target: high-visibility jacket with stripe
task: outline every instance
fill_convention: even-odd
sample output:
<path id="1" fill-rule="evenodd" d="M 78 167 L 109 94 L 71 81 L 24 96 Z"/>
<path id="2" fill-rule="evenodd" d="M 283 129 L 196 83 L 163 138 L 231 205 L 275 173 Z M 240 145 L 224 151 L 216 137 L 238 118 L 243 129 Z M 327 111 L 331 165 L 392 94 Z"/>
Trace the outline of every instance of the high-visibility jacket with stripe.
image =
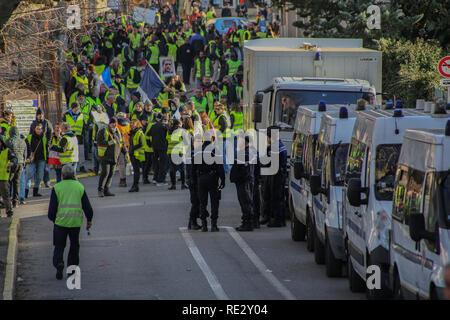
<path id="1" fill-rule="evenodd" d="M 76 135 L 82 135 L 84 123 L 84 117 L 83 113 L 80 112 L 76 120 L 77 121 L 74 121 L 72 115 L 71 117 L 70 113 L 66 113 L 66 115 L 64 121 L 65 122 L 70 124 L 71 126 L 72 131 L 75 132 Z"/>
<path id="2" fill-rule="evenodd" d="M 201 71 L 201 63 L 200 58 L 197 58 L 196 61 L 196 78 L 202 78 Z M 210 59 L 208 58 L 206 58 L 204 62 L 205 64 L 205 71 L 204 76 L 211 76 L 210 67 Z"/>
<path id="3" fill-rule="evenodd" d="M 151 50 L 151 55 L 149 61 L 150 64 L 158 64 L 159 62 L 159 47 L 155 44 L 153 44 L 153 45 L 149 47 L 150 52 Z"/>
<path id="4" fill-rule="evenodd" d="M 83 219 L 82 198 L 84 194 L 84 186 L 79 182 L 75 180 L 62 180 L 62 181 L 54 185 L 54 190 L 58 200 L 58 209 L 56 214 L 55 225 L 72 228 L 81 227 L 83 223 Z"/>
<path id="5" fill-rule="evenodd" d="M 10 136 L 10 130 L 11 126 L 7 123 L 6 122 L 2 122 L 1 124 L 0 122 L 0 128 L 1 126 L 2 128 L 3 126 L 5 134 L 4 132 L 5 139 L 8 139 Z"/>
<path id="6" fill-rule="evenodd" d="M 207 91 L 206 93 L 207 103 L 209 110 L 208 112 L 211 113 L 214 107 L 214 101 L 216 100 L 220 100 L 220 93 L 219 91 L 216 95 L 211 91 Z"/>
<path id="7" fill-rule="evenodd" d="M 230 113 L 232 117 L 233 115 L 234 120 L 232 124 L 232 133 L 236 135 L 243 131 L 243 113 L 241 112 L 231 111 Z"/>
<path id="8" fill-rule="evenodd" d="M 112 86 L 116 89 L 118 90 L 120 96 L 124 99 L 125 99 L 125 87 L 123 83 L 117 84 L 116 82 L 112 82 Z"/>
<path id="9" fill-rule="evenodd" d="M 139 83 L 134 83 L 133 81 L 135 72 L 140 72 L 135 68 L 137 67 L 132 67 L 129 72 L 129 75 L 127 77 L 127 88 L 131 89 L 135 89 L 139 87 Z"/>
<path id="10" fill-rule="evenodd" d="M 249 30 L 245 30 L 247 31 L 244 31 L 244 40 L 250 40 L 251 38 L 251 32 Z"/>
<path id="11" fill-rule="evenodd" d="M 122 64 L 125 60 L 132 61 L 134 60 L 133 52 L 131 48 L 126 46 L 123 46 L 121 52 L 121 56 L 120 60 Z M 127 49 L 128 53 L 128 57 L 126 57 L 125 48 L 129 48 Z"/>
<path id="12" fill-rule="evenodd" d="M 100 65 L 94 66 L 94 72 L 98 75 L 100 76 L 102 74 L 106 67 L 103 63 L 102 65 Z"/>
<path id="13" fill-rule="evenodd" d="M 72 136 L 64 135 L 62 136 L 67 140 L 66 151 L 64 152 L 60 152 L 59 155 L 60 160 L 61 164 L 70 163 L 79 161 L 78 152 L 78 141 L 76 136 L 70 137 Z"/>
<path id="14" fill-rule="evenodd" d="M 241 86 L 236 86 L 236 98 L 237 96 L 238 100 L 241 100 L 243 97 L 243 87 Z"/>
<path id="15" fill-rule="evenodd" d="M 215 12 L 216 11 L 211 10 L 207 12 L 206 15 L 206 21 L 208 21 L 214 18 Z"/>
<path id="16" fill-rule="evenodd" d="M 196 110 L 200 113 L 201 112 L 206 112 L 207 104 L 207 98 L 202 96 L 201 101 L 198 101 L 196 96 L 194 96 L 189 99 L 194 102 Z"/>
<path id="17" fill-rule="evenodd" d="M 75 86 L 77 87 L 79 83 L 83 84 L 84 86 L 84 93 L 88 93 L 89 91 L 89 82 L 87 76 L 85 75 L 81 77 L 76 74 L 73 76 L 76 81 L 76 85 Z"/>
<path id="18" fill-rule="evenodd" d="M 153 126 L 153 122 L 148 122 L 148 123 L 145 130 L 144 136 L 145 140 L 145 144 L 144 148 L 145 152 L 153 152 L 152 143 L 152 138 L 149 134 L 149 132 L 152 126 Z"/>
<path id="19" fill-rule="evenodd" d="M 238 34 L 239 38 L 239 46 L 242 47 L 243 47 L 244 43 L 244 31 L 243 29 L 239 29 L 235 32 Z"/>
<path id="20" fill-rule="evenodd" d="M 217 116 L 214 112 L 213 114 L 214 118 L 212 121 L 213 125 L 216 130 L 220 130 L 220 128 L 219 121 L 221 117 L 224 117 L 227 122 L 228 122 L 225 114 L 223 113 L 222 113 L 218 115 Z M 230 131 L 227 125 L 227 129 L 226 127 L 225 132 L 222 132 L 222 137 L 225 138 L 229 137 L 230 135 Z"/>
<path id="21" fill-rule="evenodd" d="M 8 148 L 4 148 L 4 150 L 0 152 L 0 181 L 9 181 L 10 175 L 10 173 L 7 167 L 10 161 L 9 162 L 8 155 Z"/>
<path id="22" fill-rule="evenodd" d="M 176 44 L 169 43 L 167 44 L 168 48 L 168 52 L 167 56 L 169 57 L 173 57 L 175 63 L 176 60 L 177 50 L 178 49 Z"/>
<path id="23" fill-rule="evenodd" d="M 117 74 L 121 75 L 122 73 L 123 75 L 123 66 L 122 62 L 120 62 L 118 68 Z M 115 73 L 114 68 L 110 67 L 110 71 L 111 77 L 113 77 L 116 75 L 116 71 Z"/>
<path id="24" fill-rule="evenodd" d="M 106 152 L 107 148 L 108 147 L 98 145 L 98 154 L 99 158 L 105 157 L 104 156 Z M 113 139 L 109 132 L 108 128 L 103 129 L 104 137 L 105 142 L 108 142 Z"/>
<path id="25" fill-rule="evenodd" d="M 141 41 L 141 35 L 142 34 L 138 33 L 136 35 L 133 33 L 131 33 L 127 36 L 130 38 L 131 42 L 132 48 L 135 49 L 139 47 L 140 47 Z"/>
<path id="26" fill-rule="evenodd" d="M 176 154 L 182 155 L 184 152 L 184 147 L 183 142 L 182 131 L 180 130 L 175 130 L 171 133 L 167 132 L 166 137 L 168 144 L 167 154 L 170 155 L 173 153 L 178 153 Z"/>
<path id="27" fill-rule="evenodd" d="M 238 70 L 239 66 L 241 65 L 241 61 L 240 60 L 232 61 L 234 60 L 229 60 L 227 61 L 228 67 L 228 74 L 229 76 L 233 76 Z"/>
<path id="28" fill-rule="evenodd" d="M 89 101 L 86 98 L 85 100 L 81 106 L 80 107 L 80 111 L 83 115 L 85 125 L 86 124 L 88 123 L 90 116 L 91 109 L 91 105 Z"/>
<path id="29" fill-rule="evenodd" d="M 139 144 L 139 141 L 142 136 L 142 142 L 143 142 L 141 147 L 134 150 L 133 154 L 136 159 L 141 162 L 144 162 L 145 160 L 145 138 L 144 134 L 141 129 L 138 129 L 134 134 L 133 138 L 131 142 L 133 145 L 134 146 Z"/>

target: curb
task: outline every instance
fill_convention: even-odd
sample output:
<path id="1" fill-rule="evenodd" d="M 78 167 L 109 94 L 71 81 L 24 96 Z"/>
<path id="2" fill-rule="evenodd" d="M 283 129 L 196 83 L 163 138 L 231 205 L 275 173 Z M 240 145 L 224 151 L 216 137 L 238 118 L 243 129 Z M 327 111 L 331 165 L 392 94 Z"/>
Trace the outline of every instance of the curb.
<path id="1" fill-rule="evenodd" d="M 12 217 L 12 219 L 9 230 L 7 255 L 5 273 L 5 278 L 3 292 L 3 300 L 13 300 L 14 292 L 14 288 L 17 266 L 16 261 L 18 249 L 18 232 L 20 223 L 20 219 L 17 217 Z"/>

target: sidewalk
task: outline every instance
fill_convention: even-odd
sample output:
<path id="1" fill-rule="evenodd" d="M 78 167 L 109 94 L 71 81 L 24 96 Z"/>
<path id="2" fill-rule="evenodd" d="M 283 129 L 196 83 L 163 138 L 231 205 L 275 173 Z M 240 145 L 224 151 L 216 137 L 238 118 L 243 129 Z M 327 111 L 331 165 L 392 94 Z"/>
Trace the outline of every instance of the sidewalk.
<path id="1" fill-rule="evenodd" d="M 5 279 L 5 273 L 7 256 L 8 242 L 9 229 L 11 221 L 11 219 L 7 218 L 0 218 L 0 289 L 3 294 L 4 283 Z M 0 300 L 2 299 L 1 297 Z"/>

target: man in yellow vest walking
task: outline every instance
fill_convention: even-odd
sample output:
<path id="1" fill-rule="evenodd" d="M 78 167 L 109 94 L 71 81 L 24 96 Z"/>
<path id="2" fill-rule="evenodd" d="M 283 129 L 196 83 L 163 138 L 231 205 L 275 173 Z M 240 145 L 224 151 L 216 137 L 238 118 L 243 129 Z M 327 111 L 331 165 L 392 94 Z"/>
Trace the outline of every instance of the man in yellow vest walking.
<path id="1" fill-rule="evenodd" d="M 53 256 L 53 266 L 57 269 L 56 278 L 60 281 L 63 277 L 64 261 L 63 257 L 66 244 L 67 236 L 69 236 L 70 242 L 70 248 L 67 261 L 67 266 L 79 266 L 79 237 L 80 229 L 83 224 L 83 212 L 87 220 L 87 230 L 92 226 L 93 211 L 84 187 L 82 184 L 75 180 L 73 168 L 69 165 L 65 165 L 62 170 L 62 181 L 54 185 L 51 195 L 48 211 L 48 218 L 54 223 L 53 236 L 54 251 Z"/>

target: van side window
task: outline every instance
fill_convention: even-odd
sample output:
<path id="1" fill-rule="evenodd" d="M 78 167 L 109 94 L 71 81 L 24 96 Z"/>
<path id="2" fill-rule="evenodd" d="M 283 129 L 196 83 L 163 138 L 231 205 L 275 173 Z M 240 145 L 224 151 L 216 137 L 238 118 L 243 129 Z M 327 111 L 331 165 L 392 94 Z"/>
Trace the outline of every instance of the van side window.
<path id="1" fill-rule="evenodd" d="M 405 213 L 405 223 L 409 225 L 409 215 L 412 213 L 419 213 L 421 208 L 420 208 L 422 200 L 422 189 L 425 173 L 418 170 L 410 169 L 410 172 L 406 190 L 406 194 L 404 207 Z"/>
<path id="2" fill-rule="evenodd" d="M 304 155 L 303 162 L 305 170 L 308 174 L 313 174 L 313 164 L 315 147 L 316 145 L 317 135 L 311 135 L 306 138 L 305 154 Z"/>
<path id="3" fill-rule="evenodd" d="M 393 206 L 392 217 L 398 221 L 403 223 L 404 219 L 404 207 L 406 191 L 407 181 L 408 176 L 407 172 L 408 169 L 404 167 L 397 169 L 396 180 L 396 186 L 394 192 Z"/>
<path id="4" fill-rule="evenodd" d="M 361 178 L 362 167 L 365 155 L 365 149 L 366 151 L 365 145 L 359 142 L 354 138 L 352 138 L 349 153 L 346 170 L 346 175 L 345 179 L 347 183 L 350 178 Z"/>
<path id="5" fill-rule="evenodd" d="M 318 142 L 316 145 L 315 155 L 314 160 L 314 173 L 320 175 L 322 171 L 322 167 L 323 165 L 326 147 L 325 144 L 319 141 Z"/>
<path id="6" fill-rule="evenodd" d="M 433 233 L 438 230 L 438 214 L 439 210 L 438 205 L 435 178 L 434 172 L 427 173 L 427 174 L 424 192 L 423 211 L 425 223 L 425 230 Z M 426 244 L 430 251 L 438 252 L 438 247 L 437 243 L 430 242 L 429 240 L 425 240 Z"/>
<path id="7" fill-rule="evenodd" d="M 304 153 L 305 135 L 301 133 L 296 133 L 295 135 L 294 146 L 292 149 L 291 159 L 295 159 L 295 161 L 302 161 Z"/>
<path id="8" fill-rule="evenodd" d="M 377 200 L 382 201 L 391 201 L 393 197 L 395 175 L 398 159 L 400 153 L 401 145 L 397 144 L 387 145 L 380 145 L 376 148 L 375 167 L 375 195 Z"/>

